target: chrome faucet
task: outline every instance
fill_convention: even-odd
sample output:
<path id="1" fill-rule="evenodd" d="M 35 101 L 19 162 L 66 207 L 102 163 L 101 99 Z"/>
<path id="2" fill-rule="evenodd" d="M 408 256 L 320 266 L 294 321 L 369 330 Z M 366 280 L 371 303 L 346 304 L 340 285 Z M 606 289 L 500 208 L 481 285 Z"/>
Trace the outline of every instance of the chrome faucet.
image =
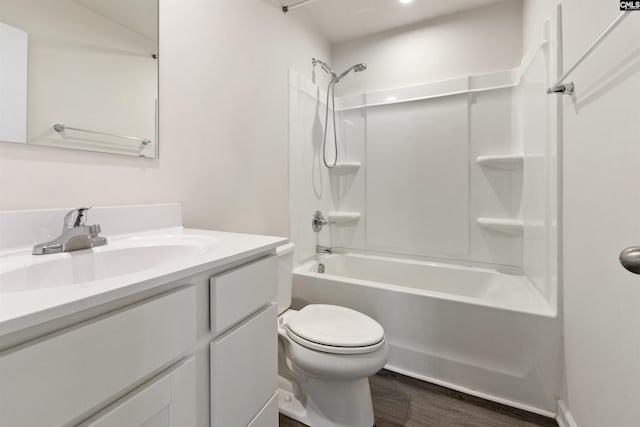
<path id="1" fill-rule="evenodd" d="M 322 253 L 331 254 L 333 253 L 333 249 L 332 248 L 319 245 L 317 245 L 316 248 L 316 253 L 318 254 Z"/>
<path id="2" fill-rule="evenodd" d="M 101 231 L 100 225 L 86 225 L 86 213 L 91 207 L 81 207 L 73 210 L 67 213 L 64 218 L 62 234 L 51 241 L 35 245 L 32 252 L 33 255 L 40 255 L 67 252 L 106 245 L 108 243 L 106 238 L 98 235 Z"/>
<path id="3" fill-rule="evenodd" d="M 317 211 L 316 210 L 312 219 L 312 227 L 315 233 L 316 232 L 320 232 L 325 225 L 328 225 L 335 224 L 335 221 L 331 221 L 325 218 L 322 212 L 318 210 Z"/>

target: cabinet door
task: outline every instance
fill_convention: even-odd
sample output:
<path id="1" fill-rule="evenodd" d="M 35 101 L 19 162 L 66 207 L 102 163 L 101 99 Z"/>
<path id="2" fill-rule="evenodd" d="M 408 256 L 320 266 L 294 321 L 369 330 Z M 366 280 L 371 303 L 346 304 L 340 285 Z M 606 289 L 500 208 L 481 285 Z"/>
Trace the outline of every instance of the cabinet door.
<path id="1" fill-rule="evenodd" d="M 190 358 L 174 369 L 131 393 L 83 423 L 78 427 L 190 427 L 195 426 L 195 363 L 194 358 Z"/>
<path id="2" fill-rule="evenodd" d="M 211 345 L 211 418 L 213 427 L 246 427 L 272 397 L 277 388 L 277 306 L 273 304 L 236 328 L 214 341 Z"/>
<path id="3" fill-rule="evenodd" d="M 178 360 L 196 344 L 196 323 L 195 308 L 197 303 L 195 287 L 191 286 L 141 302 L 103 317 L 94 319 L 0 354 L 0 427 L 13 427 L 58 426 L 71 424 L 100 408 L 145 378 Z"/>
<path id="4" fill-rule="evenodd" d="M 279 414 L 278 403 L 278 395 L 276 391 L 272 397 L 268 403 L 267 403 L 250 423 L 247 427 L 277 427 L 279 423 L 278 414 Z"/>

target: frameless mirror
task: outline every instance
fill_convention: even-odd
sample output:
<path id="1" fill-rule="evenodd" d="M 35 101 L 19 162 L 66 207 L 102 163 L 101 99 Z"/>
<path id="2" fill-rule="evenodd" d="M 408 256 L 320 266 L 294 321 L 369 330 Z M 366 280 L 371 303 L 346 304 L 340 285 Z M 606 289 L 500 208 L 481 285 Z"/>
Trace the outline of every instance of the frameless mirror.
<path id="1" fill-rule="evenodd" d="M 158 0 L 0 0 L 0 141 L 104 152 L 152 158 L 157 157 L 158 80 L 157 65 L 158 39 Z"/>

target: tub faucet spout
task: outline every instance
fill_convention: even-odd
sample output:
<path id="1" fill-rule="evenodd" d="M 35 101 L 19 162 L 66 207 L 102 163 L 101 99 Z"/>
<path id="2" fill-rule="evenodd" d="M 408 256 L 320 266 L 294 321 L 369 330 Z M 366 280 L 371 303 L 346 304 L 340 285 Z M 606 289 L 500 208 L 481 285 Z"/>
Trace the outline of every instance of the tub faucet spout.
<path id="1" fill-rule="evenodd" d="M 319 245 L 317 245 L 316 248 L 316 253 L 319 254 L 321 253 L 332 254 L 333 252 L 332 248 Z"/>

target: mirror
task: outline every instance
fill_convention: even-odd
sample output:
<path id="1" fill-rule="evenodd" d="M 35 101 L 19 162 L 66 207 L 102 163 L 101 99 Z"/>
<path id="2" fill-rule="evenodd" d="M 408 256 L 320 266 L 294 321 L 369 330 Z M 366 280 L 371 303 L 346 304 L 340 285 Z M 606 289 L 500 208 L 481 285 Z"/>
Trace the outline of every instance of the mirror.
<path id="1" fill-rule="evenodd" d="M 157 126 L 158 110 L 158 0 L 0 0 L 0 141 L 94 151 L 153 158 L 158 156 Z"/>

